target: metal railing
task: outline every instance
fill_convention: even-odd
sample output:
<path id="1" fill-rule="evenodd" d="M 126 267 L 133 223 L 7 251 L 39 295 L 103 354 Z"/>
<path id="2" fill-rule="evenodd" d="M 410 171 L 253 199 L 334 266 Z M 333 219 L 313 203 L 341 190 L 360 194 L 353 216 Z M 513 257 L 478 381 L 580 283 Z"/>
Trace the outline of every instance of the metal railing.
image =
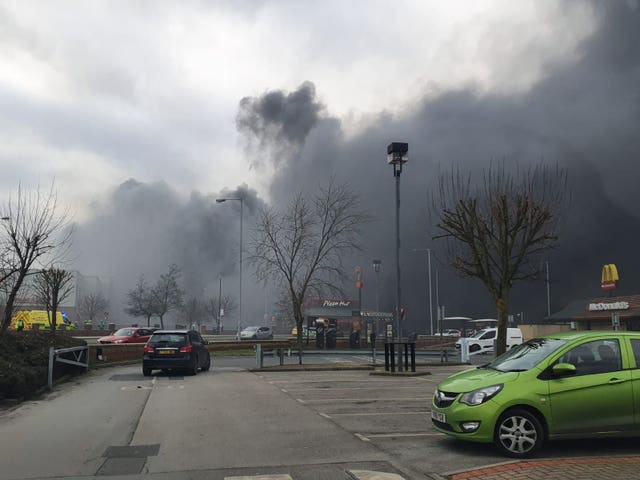
<path id="1" fill-rule="evenodd" d="M 53 370 L 55 362 L 82 367 L 88 370 L 89 366 L 88 346 L 79 346 L 77 347 L 59 349 L 54 349 L 54 347 L 50 347 L 49 351 L 48 374 L 48 387 L 51 391 L 53 384 Z M 62 358 L 62 354 L 70 354 L 72 358 Z"/>

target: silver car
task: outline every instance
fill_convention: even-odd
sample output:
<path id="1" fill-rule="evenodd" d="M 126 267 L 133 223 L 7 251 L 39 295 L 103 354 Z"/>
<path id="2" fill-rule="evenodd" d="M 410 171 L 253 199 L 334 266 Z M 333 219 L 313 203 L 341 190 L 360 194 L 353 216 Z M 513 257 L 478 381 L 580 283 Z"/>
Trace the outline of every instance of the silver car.
<path id="1" fill-rule="evenodd" d="M 273 332 L 271 328 L 265 326 L 261 327 L 255 326 L 247 327 L 240 332 L 240 340 L 269 340 L 273 339 Z"/>

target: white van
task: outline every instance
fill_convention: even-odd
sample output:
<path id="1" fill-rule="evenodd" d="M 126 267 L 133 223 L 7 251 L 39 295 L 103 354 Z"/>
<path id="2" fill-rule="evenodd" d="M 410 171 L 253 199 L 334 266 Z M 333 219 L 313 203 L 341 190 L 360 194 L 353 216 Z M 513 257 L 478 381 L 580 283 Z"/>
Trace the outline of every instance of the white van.
<path id="1" fill-rule="evenodd" d="M 480 330 L 472 336 L 467 338 L 466 340 L 469 346 L 469 352 L 472 353 L 480 351 L 485 352 L 493 352 L 494 342 L 497 336 L 497 327 L 491 327 Z M 518 328 L 507 328 L 507 349 L 523 343 L 523 336 L 521 330 Z M 457 349 L 461 348 L 461 340 L 458 340 L 455 345 Z"/>

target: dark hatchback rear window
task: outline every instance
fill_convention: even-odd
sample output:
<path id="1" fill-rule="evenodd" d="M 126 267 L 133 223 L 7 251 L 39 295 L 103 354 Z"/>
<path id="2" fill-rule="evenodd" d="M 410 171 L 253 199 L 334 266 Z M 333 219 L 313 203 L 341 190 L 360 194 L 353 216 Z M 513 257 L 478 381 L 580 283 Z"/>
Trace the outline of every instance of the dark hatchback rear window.
<path id="1" fill-rule="evenodd" d="M 154 334 L 149 341 L 149 343 L 156 344 L 160 344 L 164 343 L 169 344 L 187 344 L 187 338 L 186 334 L 172 333 L 164 333 L 160 334 Z"/>

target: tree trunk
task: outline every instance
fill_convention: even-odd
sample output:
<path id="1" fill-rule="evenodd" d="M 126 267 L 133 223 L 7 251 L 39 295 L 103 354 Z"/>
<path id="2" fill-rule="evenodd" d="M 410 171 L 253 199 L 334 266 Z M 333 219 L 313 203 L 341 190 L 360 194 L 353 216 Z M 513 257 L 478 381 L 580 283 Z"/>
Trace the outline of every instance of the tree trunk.
<path id="1" fill-rule="evenodd" d="M 163 315 L 160 315 L 159 317 L 160 321 L 161 329 L 164 329 Z"/>
<path id="2" fill-rule="evenodd" d="M 496 356 L 500 355 L 506 351 L 506 346 L 508 322 L 509 300 L 509 294 L 508 290 L 502 289 L 499 297 L 496 301 L 498 322 L 497 325 L 497 347 Z"/>
<path id="3" fill-rule="evenodd" d="M 22 284 L 25 277 L 25 274 L 21 272 L 18 272 L 18 277 L 7 299 L 6 303 L 1 327 L 0 328 L 0 333 L 4 334 L 8 328 L 10 324 L 13 311 L 13 307 L 18 291 Z"/>
<path id="4" fill-rule="evenodd" d="M 302 327 L 304 318 L 303 320 L 302 312 L 300 307 L 297 303 L 294 307 L 294 317 L 296 322 L 297 332 L 297 337 L 298 357 L 299 365 L 302 365 L 303 338 L 302 335 L 303 331 Z"/>

